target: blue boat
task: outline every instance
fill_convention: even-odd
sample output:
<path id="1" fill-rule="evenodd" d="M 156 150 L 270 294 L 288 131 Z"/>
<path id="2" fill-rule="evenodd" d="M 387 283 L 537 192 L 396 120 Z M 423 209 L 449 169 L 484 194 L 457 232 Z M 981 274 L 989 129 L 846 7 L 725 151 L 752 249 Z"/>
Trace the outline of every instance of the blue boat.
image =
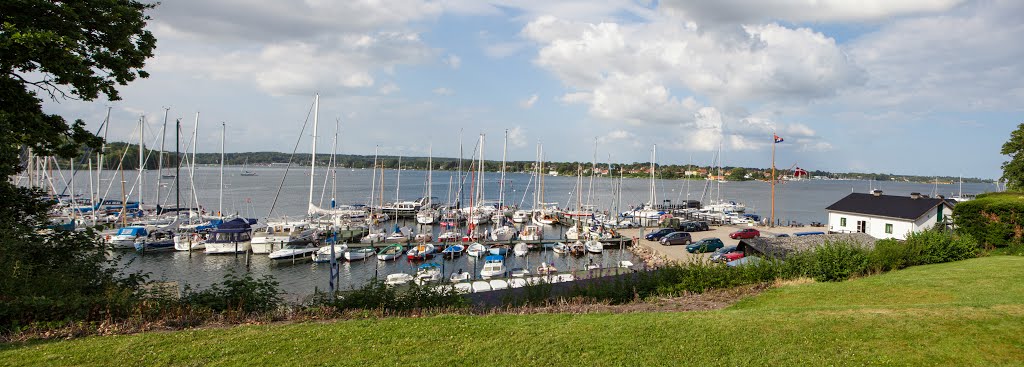
<path id="1" fill-rule="evenodd" d="M 158 251 L 174 251 L 174 233 L 170 231 L 153 231 L 147 236 L 138 238 L 133 245 L 137 251 L 147 252 Z"/>
<path id="2" fill-rule="evenodd" d="M 487 279 L 504 276 L 506 271 L 504 265 L 504 257 L 499 255 L 490 255 L 485 257 L 485 263 L 480 273 L 482 278 Z"/>
<path id="3" fill-rule="evenodd" d="M 443 257 L 452 258 L 457 257 L 461 255 L 465 249 L 465 246 L 461 244 L 457 244 L 446 247 L 442 252 Z"/>
<path id="4" fill-rule="evenodd" d="M 508 249 L 506 246 L 496 245 L 489 248 L 488 252 L 492 255 L 504 256 L 508 254 Z M 491 256 L 486 257 L 490 259 Z"/>

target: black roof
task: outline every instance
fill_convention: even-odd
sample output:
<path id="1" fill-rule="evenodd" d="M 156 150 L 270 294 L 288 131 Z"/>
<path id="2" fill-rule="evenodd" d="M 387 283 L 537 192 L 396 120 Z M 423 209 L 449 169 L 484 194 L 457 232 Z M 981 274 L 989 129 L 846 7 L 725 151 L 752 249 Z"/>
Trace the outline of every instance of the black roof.
<path id="1" fill-rule="evenodd" d="M 922 196 L 916 199 L 906 196 L 881 195 L 877 196 L 866 193 L 852 193 L 827 207 L 826 210 L 904 219 L 915 220 L 945 201 L 951 207 L 955 205 L 955 201 L 939 198 L 927 198 Z"/>

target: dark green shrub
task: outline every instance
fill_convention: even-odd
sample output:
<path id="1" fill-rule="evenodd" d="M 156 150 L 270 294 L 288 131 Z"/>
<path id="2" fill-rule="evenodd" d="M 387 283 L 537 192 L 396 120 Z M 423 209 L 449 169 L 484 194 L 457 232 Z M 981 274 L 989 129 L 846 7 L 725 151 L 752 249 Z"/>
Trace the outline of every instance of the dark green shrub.
<path id="1" fill-rule="evenodd" d="M 1017 192 L 1004 192 L 1000 193 L 989 193 L 980 195 L 974 200 L 958 203 L 954 208 L 953 218 L 958 233 L 968 235 L 976 239 L 980 245 L 988 247 L 998 247 L 1024 243 L 1024 194 Z"/>
<path id="2" fill-rule="evenodd" d="M 283 304 L 283 300 L 279 295 L 278 282 L 268 275 L 258 279 L 254 278 L 249 274 L 239 277 L 233 273 L 229 273 L 221 283 L 212 285 L 207 289 L 196 291 L 186 284 L 180 303 L 192 307 L 207 308 L 217 312 L 229 311 L 250 313 L 259 312 L 267 312 L 278 308 Z"/>
<path id="3" fill-rule="evenodd" d="M 814 264 L 810 274 L 816 281 L 842 281 L 854 276 L 863 274 L 867 269 L 869 260 L 868 255 L 868 251 L 860 247 L 840 242 L 827 242 L 821 246 L 815 249 L 813 253 Z"/>
<path id="4" fill-rule="evenodd" d="M 925 231 L 910 234 L 903 243 L 914 252 L 910 254 L 918 257 L 908 265 L 918 265 L 959 261 L 977 256 L 978 248 L 976 241 L 969 235 L 956 235 L 940 231 Z"/>
<path id="5" fill-rule="evenodd" d="M 372 280 L 364 286 L 340 293 L 334 299 L 327 295 L 319 295 L 314 300 L 314 305 L 331 307 L 339 311 L 363 309 L 365 310 L 406 311 L 425 308 L 454 308 L 465 307 L 469 305 L 469 301 L 452 287 L 420 286 L 413 284 L 403 291 L 399 291 L 394 287 L 390 286 L 379 280 Z"/>

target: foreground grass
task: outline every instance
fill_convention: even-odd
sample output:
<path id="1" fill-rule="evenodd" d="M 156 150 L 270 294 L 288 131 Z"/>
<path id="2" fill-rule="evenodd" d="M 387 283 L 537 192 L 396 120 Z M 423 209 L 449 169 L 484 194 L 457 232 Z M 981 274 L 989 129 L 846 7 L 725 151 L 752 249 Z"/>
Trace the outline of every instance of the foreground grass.
<path id="1" fill-rule="evenodd" d="M 0 346 L 0 364 L 27 365 L 392 365 L 683 365 L 852 365 L 875 364 L 910 365 L 1010 365 L 1024 363 L 1024 280 L 1024 257 L 989 257 L 954 263 L 924 266 L 840 283 L 819 283 L 785 286 L 744 301 L 727 310 L 706 312 L 629 314 L 449 316 L 254 326 L 81 339 Z"/>

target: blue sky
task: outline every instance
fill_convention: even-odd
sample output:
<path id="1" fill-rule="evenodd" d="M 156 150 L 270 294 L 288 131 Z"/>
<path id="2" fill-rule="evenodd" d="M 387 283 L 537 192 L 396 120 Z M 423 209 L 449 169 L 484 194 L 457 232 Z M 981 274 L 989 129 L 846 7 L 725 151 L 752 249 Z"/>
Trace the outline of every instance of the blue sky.
<path id="1" fill-rule="evenodd" d="M 329 152 L 337 118 L 342 124 L 340 153 L 372 154 L 376 145 L 386 154 L 425 155 L 430 144 L 438 156 L 457 156 L 459 131 L 469 152 L 478 134 L 487 134 L 486 158 L 500 159 L 504 131 L 509 130 L 509 159 L 532 160 L 539 141 L 550 161 L 590 161 L 597 140 L 599 160 L 618 162 L 648 161 L 652 144 L 658 144 L 658 162 L 709 164 L 721 145 L 725 165 L 768 167 L 773 131 L 787 140 L 778 146 L 777 166 L 836 171 L 860 171 L 995 178 L 1000 174 L 998 149 L 1019 122 L 1024 101 L 1023 26 L 1016 15 L 1024 14 L 1024 4 L 1010 1 L 920 0 L 855 2 L 790 0 L 690 2 L 490 1 L 217 1 L 182 0 L 164 3 L 151 12 L 150 30 L 158 37 L 158 49 L 146 68 L 152 76 L 122 88 L 123 100 L 111 103 L 66 101 L 46 103 L 47 110 L 99 126 L 108 105 L 113 107 L 110 140 L 131 140 L 140 115 L 146 116 L 148 137 L 159 131 L 165 106 L 191 132 L 197 110 L 200 114 L 198 151 L 218 151 L 220 121 L 230 128 L 227 151 L 291 151 L 316 92 L 321 95 L 319 152 Z M 309 151 L 309 136 L 300 142 L 300 151 Z"/>

